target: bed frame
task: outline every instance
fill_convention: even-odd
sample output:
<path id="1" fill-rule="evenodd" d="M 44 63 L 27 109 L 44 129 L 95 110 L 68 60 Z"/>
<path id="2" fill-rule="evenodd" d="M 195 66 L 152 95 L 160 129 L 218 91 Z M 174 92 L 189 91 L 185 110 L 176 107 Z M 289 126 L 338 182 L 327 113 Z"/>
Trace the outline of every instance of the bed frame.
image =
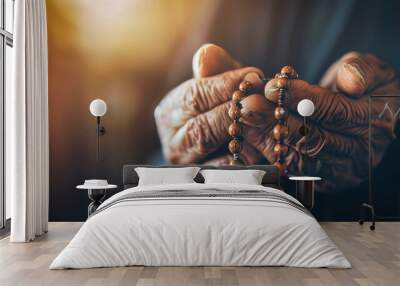
<path id="1" fill-rule="evenodd" d="M 281 189 L 280 184 L 280 178 L 278 168 L 272 165 L 260 165 L 238 166 L 220 166 L 198 165 L 165 165 L 161 166 L 147 165 L 123 165 L 123 185 L 125 189 L 137 186 L 139 179 L 138 175 L 135 170 L 136 167 L 163 168 L 173 168 L 193 166 L 197 166 L 203 169 L 209 169 L 232 170 L 244 170 L 255 169 L 267 171 L 262 180 L 262 185 L 276 188 Z M 195 177 L 195 181 L 199 183 L 203 183 L 204 179 L 200 173 Z"/>

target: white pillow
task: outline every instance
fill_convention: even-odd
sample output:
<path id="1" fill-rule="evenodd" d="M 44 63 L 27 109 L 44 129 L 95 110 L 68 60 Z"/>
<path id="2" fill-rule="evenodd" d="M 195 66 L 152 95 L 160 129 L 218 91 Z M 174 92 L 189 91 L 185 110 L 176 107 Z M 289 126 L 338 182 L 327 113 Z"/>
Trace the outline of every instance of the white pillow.
<path id="1" fill-rule="evenodd" d="M 206 184 L 211 183 L 227 183 L 242 184 L 257 185 L 261 185 L 264 176 L 266 172 L 262 170 L 221 170 L 207 169 L 200 172 L 204 178 Z"/>
<path id="2" fill-rule="evenodd" d="M 201 168 L 197 167 L 192 167 L 170 168 L 156 168 L 136 167 L 135 170 L 139 177 L 138 186 L 154 185 L 175 184 L 191 183 L 195 183 L 194 179 Z"/>

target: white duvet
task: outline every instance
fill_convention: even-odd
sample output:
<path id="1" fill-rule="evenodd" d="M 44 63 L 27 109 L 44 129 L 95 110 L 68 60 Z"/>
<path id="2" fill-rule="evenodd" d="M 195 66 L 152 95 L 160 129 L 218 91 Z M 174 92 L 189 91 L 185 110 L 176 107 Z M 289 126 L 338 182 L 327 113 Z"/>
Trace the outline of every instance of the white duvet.
<path id="1" fill-rule="evenodd" d="M 103 210 L 88 219 L 72 240 L 50 265 L 50 269 L 106 267 L 135 265 L 156 266 L 281 266 L 350 268 L 350 264 L 342 253 L 330 239 L 315 219 L 310 215 L 289 204 L 255 198 L 215 197 L 156 198 L 116 202 L 120 198 L 134 192 L 180 190 L 201 190 L 213 188 L 219 191 L 228 190 L 261 190 L 290 200 L 298 203 L 295 199 L 279 190 L 262 186 L 229 184 L 193 184 L 137 187 L 125 190 L 106 200 L 99 208 Z"/>

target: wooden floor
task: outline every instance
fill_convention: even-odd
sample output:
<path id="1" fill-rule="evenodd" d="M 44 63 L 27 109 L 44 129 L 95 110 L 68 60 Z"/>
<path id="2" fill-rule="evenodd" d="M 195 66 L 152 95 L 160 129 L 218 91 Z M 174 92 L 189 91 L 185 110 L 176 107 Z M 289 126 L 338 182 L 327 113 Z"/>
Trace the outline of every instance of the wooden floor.
<path id="1" fill-rule="evenodd" d="M 400 221 L 391 223 L 378 223 L 375 231 L 371 232 L 366 225 L 360 226 L 356 223 L 322 223 L 324 228 L 351 262 L 354 268 L 348 270 L 330 269 L 311 269 L 280 267 L 133 267 L 78 270 L 48 270 L 48 266 L 81 226 L 81 223 L 50 223 L 49 233 L 43 237 L 29 244 L 10 244 L 7 237 L 0 241 L 0 286 L 35 285 L 69 286 L 82 285 L 131 285 L 142 286 L 165 285 L 169 286 L 190 285 L 225 285 L 229 286 L 240 285 L 246 286 L 277 285 L 372 285 L 388 286 L 393 285 L 400 285 Z"/>

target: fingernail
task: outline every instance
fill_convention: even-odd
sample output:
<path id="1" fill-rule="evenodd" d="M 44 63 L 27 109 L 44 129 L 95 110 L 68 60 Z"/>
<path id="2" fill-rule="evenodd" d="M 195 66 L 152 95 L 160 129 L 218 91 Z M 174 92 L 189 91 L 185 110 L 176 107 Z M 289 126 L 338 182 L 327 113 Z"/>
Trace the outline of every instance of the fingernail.
<path id="1" fill-rule="evenodd" d="M 266 98 L 270 101 L 277 102 L 279 93 L 279 89 L 277 86 L 276 80 L 271 80 L 266 84 L 264 92 Z"/>
<path id="2" fill-rule="evenodd" d="M 354 83 L 360 86 L 358 87 L 365 89 L 367 86 L 365 71 L 363 70 L 359 64 L 353 61 L 354 62 L 349 63 L 344 65 L 344 68 L 353 75 L 355 76 L 354 79 L 358 81 Z"/>
<path id="3" fill-rule="evenodd" d="M 262 79 L 259 74 L 255 72 L 252 72 L 245 75 L 244 80 L 251 82 L 252 84 L 258 86 L 258 85 L 262 85 Z"/>
<path id="4" fill-rule="evenodd" d="M 276 86 L 272 86 L 272 87 L 267 88 L 267 93 L 272 93 L 277 91 L 280 89 Z"/>
<path id="5" fill-rule="evenodd" d="M 267 97 L 272 94 L 275 94 L 278 90 L 279 92 L 279 89 L 276 84 L 275 82 L 270 82 L 272 83 L 267 84 L 265 90 L 265 94 Z"/>

